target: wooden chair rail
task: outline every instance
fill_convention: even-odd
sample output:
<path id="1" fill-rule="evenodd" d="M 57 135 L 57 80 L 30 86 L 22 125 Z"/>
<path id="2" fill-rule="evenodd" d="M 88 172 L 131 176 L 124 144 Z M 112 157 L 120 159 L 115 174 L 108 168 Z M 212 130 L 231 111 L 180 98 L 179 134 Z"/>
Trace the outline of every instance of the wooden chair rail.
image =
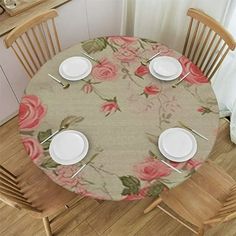
<path id="1" fill-rule="evenodd" d="M 19 60 L 23 66 L 30 78 L 34 77 L 33 76 L 46 61 L 61 51 L 61 47 L 55 24 L 54 17 L 58 16 L 56 10 L 51 10 L 36 16 L 27 21 L 23 24 L 17 27 L 11 32 L 7 36 L 5 39 L 5 43 L 7 48 L 11 47 Z"/>
<path id="2" fill-rule="evenodd" d="M 213 18 L 202 11 L 197 9 L 191 8 L 190 8 L 187 13 L 187 15 L 194 19 L 199 20 L 205 25 L 206 25 L 211 28 L 214 32 L 216 32 L 221 36 L 219 37 L 224 38 L 225 41 L 232 51 L 233 50 L 234 50 L 236 45 L 235 42 L 235 41 L 231 34 L 218 22 Z"/>
<path id="3" fill-rule="evenodd" d="M 226 56 L 230 50 L 234 50 L 236 45 L 234 40 L 230 33 L 225 29 L 214 19 L 203 12 L 199 10 L 190 8 L 186 14 L 191 17 L 187 34 L 183 50 L 183 54 L 191 60 L 203 71 L 204 75 L 211 79 L 222 63 Z"/>
<path id="4" fill-rule="evenodd" d="M 30 28 L 32 28 L 50 19 L 54 18 L 58 16 L 58 14 L 56 10 L 53 9 L 46 12 L 40 14 L 26 21 L 26 22 L 12 30 L 6 37 L 5 39 L 5 43 L 8 49 L 11 45 L 12 45 L 17 38 L 24 33 Z"/>

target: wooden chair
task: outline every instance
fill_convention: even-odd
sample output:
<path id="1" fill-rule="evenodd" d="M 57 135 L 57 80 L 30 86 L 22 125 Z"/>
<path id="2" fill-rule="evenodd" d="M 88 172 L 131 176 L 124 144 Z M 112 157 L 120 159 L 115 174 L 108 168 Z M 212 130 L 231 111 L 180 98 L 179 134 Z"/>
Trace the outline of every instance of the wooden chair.
<path id="1" fill-rule="evenodd" d="M 228 221 L 236 217 L 236 182 L 223 170 L 211 162 L 206 162 L 193 176 L 182 184 L 168 191 L 161 193 L 159 198 L 144 210 L 144 213 L 147 213 L 156 207 L 160 209 L 198 235 L 204 235 L 205 230 L 209 227 Z"/>
<path id="2" fill-rule="evenodd" d="M 46 61 L 61 51 L 61 48 L 55 24 L 54 18 L 58 15 L 56 10 L 49 10 L 30 19 L 21 25 L 17 27 L 10 32 L 5 39 L 5 44 L 7 48 L 12 47 L 17 57 L 20 61 L 24 67 L 26 71 L 31 78 Z"/>
<path id="3" fill-rule="evenodd" d="M 20 210 L 25 210 L 34 217 L 42 219 L 47 235 L 52 235 L 50 224 L 58 219 L 62 215 L 64 215 L 65 211 L 61 211 L 66 208 L 67 210 L 71 208 L 75 207 L 76 203 L 83 197 L 80 197 L 76 194 L 66 190 L 52 182 L 44 173 L 32 163 L 29 163 L 21 169 L 17 168 L 18 176 L 12 173 L 0 165 L 0 200 L 7 204 Z M 48 216 L 53 216 L 53 217 L 50 221 Z"/>
<path id="4" fill-rule="evenodd" d="M 187 57 L 200 68 L 203 72 L 210 80 L 213 76 L 223 61 L 228 52 L 235 49 L 235 40 L 228 31 L 215 20 L 213 18 L 201 11 L 196 9 L 190 8 L 187 13 L 191 18 L 185 42 L 183 50 L 183 54 Z"/>

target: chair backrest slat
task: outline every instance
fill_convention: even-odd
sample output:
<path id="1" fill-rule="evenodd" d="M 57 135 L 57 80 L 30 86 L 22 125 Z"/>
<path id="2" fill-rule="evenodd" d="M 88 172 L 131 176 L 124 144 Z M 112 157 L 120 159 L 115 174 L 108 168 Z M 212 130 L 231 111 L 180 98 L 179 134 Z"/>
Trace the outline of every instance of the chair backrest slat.
<path id="1" fill-rule="evenodd" d="M 205 224 L 207 224 L 220 223 L 225 222 L 234 218 L 236 218 L 236 194 L 235 187 L 236 185 L 235 185 L 231 188 L 232 192 L 231 190 L 230 192 L 225 199 L 224 202 L 216 215 L 210 219 L 205 222 Z"/>
<path id="2" fill-rule="evenodd" d="M 33 69 L 31 64 L 29 60 L 27 58 L 26 54 L 25 54 L 17 40 L 16 39 L 15 43 L 19 52 L 21 53 L 22 57 L 22 62 L 24 59 L 24 62 L 27 67 L 29 71 L 29 73 L 33 74 L 35 73 L 34 69 Z"/>
<path id="3" fill-rule="evenodd" d="M 37 212 L 41 212 L 41 211 L 32 206 L 31 205 L 31 204 L 22 200 L 18 199 L 15 197 L 10 196 L 5 194 L 1 194 L 0 196 L 0 200 L 1 200 L 7 204 L 20 210 L 23 209 L 30 211 Z"/>
<path id="4" fill-rule="evenodd" d="M 4 178 L 0 177 L 0 187 L 2 185 L 7 186 L 11 189 L 16 191 L 20 191 L 19 187 L 16 185 L 12 183 Z"/>
<path id="5" fill-rule="evenodd" d="M 223 53 L 222 44 L 228 46 L 229 50 L 235 50 L 235 42 L 233 38 L 230 33 L 225 30 L 218 22 L 208 15 L 201 11 L 196 9 L 190 8 L 186 14 L 191 17 L 187 34 L 183 50 L 183 54 L 191 60 L 203 71 L 204 75 L 211 79 L 223 61 L 226 55 Z M 214 35 L 211 33 L 214 32 Z"/>
<path id="6" fill-rule="evenodd" d="M 12 178 L 12 177 L 7 174 L 4 174 L 7 172 L 4 173 L 0 171 L 0 174 L 1 178 L 5 179 L 6 180 L 12 184 L 17 187 L 18 181 L 17 180 Z"/>
<path id="7" fill-rule="evenodd" d="M 193 32 L 192 38 L 188 52 L 187 57 L 190 58 L 190 54 L 192 53 L 193 46 L 195 42 L 196 37 L 198 32 L 200 22 L 198 21 L 196 26 L 195 27 L 194 34 Z"/>
<path id="8" fill-rule="evenodd" d="M 205 51 L 204 55 L 202 57 L 200 65 L 200 68 L 202 68 L 208 56 L 210 51 L 214 44 L 217 37 L 217 33 L 216 32 L 209 43 L 208 41 L 208 46 L 206 50 Z"/>
<path id="9" fill-rule="evenodd" d="M 57 44 L 58 51 L 60 52 L 61 50 L 61 46 L 60 42 L 56 28 L 56 26 L 54 18 L 52 18 L 52 22 L 53 28 L 54 33 Z"/>
<path id="10" fill-rule="evenodd" d="M 25 34 L 28 41 L 34 53 L 34 55 L 37 59 L 38 64 L 41 66 L 42 66 L 42 63 L 38 55 L 38 51 L 37 53 L 36 48 L 32 41 L 32 39 L 30 37 L 28 32 L 25 33 Z"/>
<path id="11" fill-rule="evenodd" d="M 30 77 L 34 76 L 33 75 L 26 66 L 24 62 L 18 53 L 14 46 L 12 45 L 11 47 L 16 55 L 18 59 L 21 63 L 29 76 Z"/>
<path id="12" fill-rule="evenodd" d="M 228 206 L 232 204 L 232 203 L 236 203 L 236 199 L 232 199 L 234 200 L 226 201 L 223 206 Z"/>
<path id="13" fill-rule="evenodd" d="M 45 22 L 45 23 L 47 34 L 48 37 L 50 42 L 51 48 L 53 51 L 53 55 L 57 54 L 56 53 L 56 52 L 53 41 L 52 36 L 50 32 L 49 27 L 47 22 Z"/>
<path id="14" fill-rule="evenodd" d="M 22 193 L 13 191 L 8 188 L 3 188 L 5 187 L 0 186 L 0 195 L 3 195 L 1 194 L 8 196 L 9 196 L 16 199 L 17 200 L 21 200 L 23 202 L 27 203 L 27 204 L 31 205 L 23 195 Z"/>
<path id="15" fill-rule="evenodd" d="M 7 176 L 11 177 L 11 179 L 15 181 L 17 184 L 17 176 L 13 174 L 1 165 L 0 164 L 0 169 L 1 173 L 2 173 Z"/>
<path id="16" fill-rule="evenodd" d="M 33 27 L 32 30 L 35 42 L 37 43 L 38 49 L 39 49 L 43 59 L 44 60 L 43 63 L 44 64 L 47 60 L 44 53 L 43 49 L 40 43 L 35 29 Z"/>
<path id="17" fill-rule="evenodd" d="M 216 43 L 215 42 L 215 46 L 211 51 L 209 56 L 208 54 L 208 56 L 205 60 L 205 65 L 202 67 L 202 71 L 206 74 L 206 70 L 208 66 L 209 68 L 210 62 L 211 64 L 212 58 L 213 58 L 215 53 L 216 53 L 216 51 L 218 48 L 222 40 L 220 37 Z"/>
<path id="18" fill-rule="evenodd" d="M 203 43 L 199 49 L 200 50 L 196 61 L 196 63 L 195 61 L 196 65 L 199 65 L 199 61 L 202 56 L 202 54 L 204 50 L 207 45 L 207 43 L 209 39 L 212 32 L 212 28 L 211 30 L 209 27 L 208 32 L 205 38 Z"/>
<path id="19" fill-rule="evenodd" d="M 187 54 L 186 53 L 188 43 L 191 31 L 192 30 L 193 18 L 191 18 L 189 25 L 188 32 L 187 33 L 185 42 L 183 50 L 183 55 Z"/>
<path id="20" fill-rule="evenodd" d="M 210 81 L 211 79 L 220 66 L 224 60 L 226 56 L 229 52 L 230 48 L 228 48 L 223 55 L 213 70 L 212 72 L 211 70 L 211 73 L 208 77 Z"/>
<path id="21" fill-rule="evenodd" d="M 40 38 L 43 43 L 44 47 L 46 48 L 47 58 L 50 59 L 51 59 L 51 56 L 48 44 L 46 38 L 45 33 L 43 27 L 43 25 L 41 24 L 37 26 L 38 30 L 40 34 Z"/>
<path id="22" fill-rule="evenodd" d="M 1 200 L 7 204 L 17 208 L 19 209 L 23 209 L 30 210 L 36 212 L 41 212 L 36 208 L 35 208 L 25 195 L 19 184 L 20 182 L 17 176 L 13 174 L 5 168 L 4 167 L 0 165 L 0 200 Z"/>
<path id="23" fill-rule="evenodd" d="M 210 73 L 217 64 L 217 62 L 220 58 L 220 57 L 222 54 L 226 46 L 226 43 L 224 43 L 218 52 L 215 56 L 215 58 L 211 64 L 211 65 L 206 72 L 206 74 L 208 77 Z"/>
<path id="24" fill-rule="evenodd" d="M 31 60 L 33 65 L 34 65 L 35 70 L 39 70 L 38 69 L 37 63 L 36 63 L 34 58 L 27 45 L 23 37 L 21 35 L 19 38 L 21 42 L 24 47 L 25 50 L 29 56 Z"/>
<path id="25" fill-rule="evenodd" d="M 195 49 L 192 56 L 192 61 L 195 62 L 195 56 L 197 55 L 198 49 L 201 44 L 203 37 L 204 34 L 206 30 L 206 26 L 204 25 L 201 32 L 199 37 L 196 43 Z"/>
<path id="26" fill-rule="evenodd" d="M 50 10 L 40 14 L 32 18 L 21 25 L 17 27 L 10 32 L 5 39 L 5 43 L 7 48 L 12 47 L 17 57 L 20 61 L 23 66 L 30 77 L 32 77 L 46 61 L 50 59 L 59 52 L 61 51 L 61 48 L 57 32 L 55 23 L 54 18 L 58 15 L 56 10 Z M 50 27 L 49 26 L 48 22 L 51 22 Z M 12 46 L 15 45 L 15 47 Z"/>

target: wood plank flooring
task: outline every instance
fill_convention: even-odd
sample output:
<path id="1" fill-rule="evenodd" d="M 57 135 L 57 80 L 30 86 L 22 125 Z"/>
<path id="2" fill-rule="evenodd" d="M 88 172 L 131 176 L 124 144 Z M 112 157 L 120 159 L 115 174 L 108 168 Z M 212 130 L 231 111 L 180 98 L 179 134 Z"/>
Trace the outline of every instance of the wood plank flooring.
<path id="1" fill-rule="evenodd" d="M 119 202 L 105 201 L 98 202 L 90 198 L 85 198 L 79 202 L 79 204 L 68 213 L 53 223 L 52 228 L 55 235 L 62 236 L 66 235 L 73 236 L 161 236 L 190 236 L 194 235 L 187 229 L 158 209 L 156 209 L 144 216 L 143 211 L 154 199 L 149 198 L 139 201 L 128 202 L 126 201 Z M 0 201 L 0 235 L 9 236 L 15 235 L 28 236 L 34 235 L 39 236 L 45 235 L 43 224 L 41 220 L 35 219 L 23 212 L 8 206 Z M 17 118 L 15 118 L 4 125 L 0 127 L 0 163 L 13 171 L 17 170 L 16 161 L 18 156 L 21 155 L 27 157 L 20 141 L 17 129 Z M 229 128 L 227 122 L 221 120 L 222 126 L 217 141 L 210 158 L 224 168 L 232 177 L 236 179 L 236 146 L 229 142 Z M 206 234 L 206 236 L 236 236 L 236 220 L 230 222 L 211 229 Z M 19 164 L 24 166 L 24 163 Z"/>

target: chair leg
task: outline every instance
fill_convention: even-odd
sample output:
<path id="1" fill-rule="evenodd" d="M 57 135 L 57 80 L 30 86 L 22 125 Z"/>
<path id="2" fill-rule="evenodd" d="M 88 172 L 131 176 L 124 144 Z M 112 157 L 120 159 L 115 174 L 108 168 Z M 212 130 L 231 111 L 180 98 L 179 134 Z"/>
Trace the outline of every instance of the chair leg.
<path id="1" fill-rule="evenodd" d="M 44 217 L 46 218 L 43 218 L 43 223 L 45 228 L 46 234 L 48 236 L 52 236 L 52 233 L 49 220 L 48 217 Z"/>
<path id="2" fill-rule="evenodd" d="M 162 200 L 160 197 L 157 199 L 152 203 L 144 210 L 144 214 L 145 214 L 151 211 L 152 210 L 163 201 Z"/>

